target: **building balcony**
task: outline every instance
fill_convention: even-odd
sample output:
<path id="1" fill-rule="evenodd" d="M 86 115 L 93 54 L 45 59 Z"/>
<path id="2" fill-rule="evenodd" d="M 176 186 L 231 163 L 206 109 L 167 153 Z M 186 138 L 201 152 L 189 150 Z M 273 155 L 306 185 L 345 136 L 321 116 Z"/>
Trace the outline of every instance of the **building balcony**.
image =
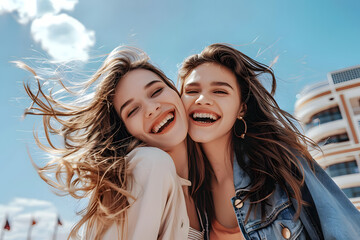
<path id="1" fill-rule="evenodd" d="M 342 162 L 330 165 L 325 168 L 325 170 L 330 177 L 335 177 L 352 174 L 356 174 L 359 173 L 359 167 L 357 164 L 356 160 L 355 159 L 351 161 Z"/>
<path id="2" fill-rule="evenodd" d="M 324 138 L 329 137 L 327 136 L 334 135 L 340 133 L 342 133 L 346 131 L 346 121 L 343 119 L 339 119 L 337 120 L 331 121 L 324 123 L 319 123 L 316 125 L 312 126 L 312 128 L 305 130 L 305 134 L 310 138 L 316 142 L 318 142 Z"/>
<path id="3" fill-rule="evenodd" d="M 343 118 L 342 117 L 340 110 L 338 106 L 333 106 L 335 107 L 328 108 L 324 110 L 320 111 L 319 111 L 315 114 L 312 115 L 309 120 L 305 125 L 305 131 L 306 131 L 315 126 L 329 122 L 335 121 Z"/>
<path id="4" fill-rule="evenodd" d="M 332 178 L 337 185 L 342 189 L 350 189 L 356 188 L 355 190 L 358 188 L 356 187 L 360 187 L 360 174 L 358 173 L 352 173 L 354 174 L 350 174 L 334 177 Z M 359 198 L 360 196 L 360 195 L 358 196 Z M 349 191 L 351 190 L 347 190 Z"/>
<path id="5" fill-rule="evenodd" d="M 302 100 L 305 100 L 305 97 L 310 97 L 317 94 L 318 93 L 329 89 L 329 82 L 327 81 L 324 81 L 316 83 L 306 86 L 299 94 L 296 95 L 296 99 L 297 98 L 299 103 L 301 103 Z"/>

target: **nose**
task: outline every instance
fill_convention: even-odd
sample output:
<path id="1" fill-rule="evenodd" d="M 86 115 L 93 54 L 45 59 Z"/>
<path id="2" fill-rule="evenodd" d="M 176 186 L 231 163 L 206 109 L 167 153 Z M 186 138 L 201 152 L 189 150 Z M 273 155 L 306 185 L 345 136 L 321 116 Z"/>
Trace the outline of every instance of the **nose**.
<path id="1" fill-rule="evenodd" d="M 195 103 L 198 105 L 212 105 L 213 103 L 212 99 L 207 96 L 204 94 L 200 94 L 196 100 Z"/>
<path id="2" fill-rule="evenodd" d="M 151 117 L 158 116 L 156 115 L 160 112 L 161 106 L 161 104 L 156 102 L 157 103 L 151 102 L 147 102 L 146 104 L 145 117 L 149 118 Z"/>

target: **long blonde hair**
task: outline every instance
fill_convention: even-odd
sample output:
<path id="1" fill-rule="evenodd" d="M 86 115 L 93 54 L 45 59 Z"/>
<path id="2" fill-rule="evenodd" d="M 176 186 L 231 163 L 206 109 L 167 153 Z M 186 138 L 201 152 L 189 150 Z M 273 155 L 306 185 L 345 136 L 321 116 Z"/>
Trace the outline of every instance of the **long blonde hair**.
<path id="1" fill-rule="evenodd" d="M 25 115 L 41 115 L 47 144 L 42 143 L 35 132 L 35 141 L 39 147 L 53 156 L 52 160 L 42 167 L 35 166 L 41 178 L 51 186 L 75 198 L 80 199 L 89 197 L 88 207 L 81 211 L 82 218 L 73 228 L 68 238 L 77 237 L 80 228 L 86 223 L 85 237 L 95 233 L 95 239 L 100 239 L 111 225 L 115 223 L 122 226 L 123 231 L 126 221 L 126 211 L 129 207 L 128 197 L 132 197 L 127 186 L 129 179 L 127 168 L 127 162 L 125 156 L 133 149 L 143 143 L 131 136 L 127 131 L 122 121 L 116 112 L 112 103 L 115 87 L 125 74 L 135 69 L 144 69 L 154 72 L 173 90 L 177 91 L 172 83 L 163 72 L 149 62 L 148 56 L 139 49 L 128 47 L 118 47 L 109 54 L 103 64 L 93 76 L 82 86 L 87 89 L 95 85 L 95 91 L 87 94 L 88 101 L 78 101 L 77 94 L 83 90 L 75 91 L 65 85 L 63 80 L 59 79 L 56 87 L 62 89 L 66 96 L 76 98 L 69 103 L 64 101 L 64 95 L 60 98 L 56 98 L 49 89 L 45 89 L 46 81 L 37 75 L 35 71 L 23 62 L 16 62 L 18 67 L 28 70 L 35 76 L 36 84 L 35 91 L 28 82 L 23 85 L 32 102 L 30 107 L 25 110 Z M 62 138 L 65 146 L 57 147 L 52 139 L 54 135 Z"/>

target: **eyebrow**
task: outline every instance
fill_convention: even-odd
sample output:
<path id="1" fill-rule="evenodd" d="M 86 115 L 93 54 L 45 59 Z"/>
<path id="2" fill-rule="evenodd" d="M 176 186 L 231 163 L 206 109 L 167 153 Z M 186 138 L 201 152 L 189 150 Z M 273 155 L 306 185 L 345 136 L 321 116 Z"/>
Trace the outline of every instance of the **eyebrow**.
<path id="1" fill-rule="evenodd" d="M 146 89 L 150 87 L 154 84 L 158 82 L 163 82 L 159 80 L 154 80 L 145 85 L 144 89 Z"/>
<path id="2" fill-rule="evenodd" d="M 225 86 L 230 88 L 233 89 L 233 87 L 229 84 L 225 82 L 217 81 L 215 82 L 211 82 L 211 84 L 209 85 L 214 86 Z"/>
<path id="3" fill-rule="evenodd" d="M 120 112 L 119 114 L 121 117 L 121 114 L 124 108 L 130 104 L 133 100 L 133 98 L 130 99 L 123 104 L 120 108 Z"/>
<path id="4" fill-rule="evenodd" d="M 130 103 L 134 101 L 134 99 L 132 98 L 130 99 L 123 104 L 120 108 L 119 114 L 120 114 L 121 117 L 121 114 L 124 108 L 130 104 Z M 148 89 L 149 88 L 154 84 L 158 82 L 163 82 L 159 80 L 154 80 L 150 82 L 144 86 L 144 89 Z"/>
<path id="5" fill-rule="evenodd" d="M 215 82 L 211 82 L 210 85 L 213 86 L 225 86 L 230 88 L 233 89 L 233 87 L 229 84 L 225 82 L 217 81 Z M 196 87 L 200 86 L 200 84 L 196 82 L 192 83 L 186 84 L 186 86 L 195 87 Z"/>
<path id="6" fill-rule="evenodd" d="M 200 84 L 195 82 L 196 83 L 191 83 L 185 84 L 185 87 L 190 86 L 190 87 L 195 86 L 196 87 L 200 86 Z"/>

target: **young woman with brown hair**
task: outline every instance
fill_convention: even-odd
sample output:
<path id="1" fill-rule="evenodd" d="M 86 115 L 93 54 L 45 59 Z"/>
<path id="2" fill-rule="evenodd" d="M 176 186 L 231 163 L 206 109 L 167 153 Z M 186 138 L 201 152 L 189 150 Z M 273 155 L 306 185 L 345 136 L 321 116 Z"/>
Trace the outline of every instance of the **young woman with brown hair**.
<path id="1" fill-rule="evenodd" d="M 225 44 L 214 44 L 205 48 L 201 53 L 190 56 L 183 63 L 179 73 L 182 99 L 189 119 L 189 135 L 194 141 L 199 143 L 206 158 L 198 165 L 198 174 L 202 180 L 192 182 L 202 190 L 193 195 L 197 205 L 207 211 L 211 225 L 210 240 L 225 239 L 360 239 L 360 215 L 358 211 L 336 185 L 312 158 L 307 149 L 306 144 L 314 145 L 305 136 L 300 133 L 294 124 L 295 119 L 288 113 L 280 109 L 273 96 L 276 88 L 276 79 L 271 68 L 255 61 L 239 51 Z M 260 77 L 270 77 L 272 84 L 271 93 L 267 91 L 260 81 Z"/>
<path id="2" fill-rule="evenodd" d="M 146 54 L 138 49 L 126 47 L 118 47 L 110 53 L 98 71 L 83 85 L 77 91 L 65 85 L 64 81 L 60 79 L 55 89 L 61 85 L 61 94 L 57 95 L 44 87 L 51 82 L 38 77 L 35 71 L 23 63 L 17 62 L 18 66 L 33 72 L 37 84 L 35 88 L 28 84 L 24 85 L 27 93 L 32 101 L 31 106 L 25 111 L 25 115 L 42 115 L 46 145 L 35 135 L 36 142 L 44 150 L 53 155 L 53 160 L 42 167 L 38 167 L 38 172 L 42 179 L 53 187 L 79 199 L 88 198 L 88 206 L 83 210 L 81 219 L 72 230 L 69 238 L 76 237 L 81 227 L 84 227 L 83 239 L 202 239 L 204 232 L 198 213 L 189 192 L 195 191 L 195 187 L 187 180 L 189 171 L 188 158 L 194 158 L 196 153 L 186 141 L 188 127 L 187 118 L 179 94 L 169 79 L 158 68 L 151 64 Z M 52 139 L 53 135 L 62 137 L 65 146 L 57 147 Z M 95 85 L 95 91 L 85 92 Z M 187 150 L 187 146 L 191 151 L 191 156 Z"/>

